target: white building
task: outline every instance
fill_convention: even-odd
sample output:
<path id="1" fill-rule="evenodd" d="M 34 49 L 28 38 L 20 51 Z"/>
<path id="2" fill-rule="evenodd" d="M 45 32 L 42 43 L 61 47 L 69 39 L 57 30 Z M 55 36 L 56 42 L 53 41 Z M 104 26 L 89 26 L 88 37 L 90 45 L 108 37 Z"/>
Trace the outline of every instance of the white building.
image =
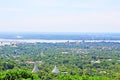
<path id="1" fill-rule="evenodd" d="M 53 70 L 51 71 L 54 73 L 59 73 L 59 69 L 55 66 Z"/>
<path id="2" fill-rule="evenodd" d="M 36 63 L 35 62 L 33 70 L 32 71 L 32 72 L 36 72 L 39 71 L 39 70 Z"/>

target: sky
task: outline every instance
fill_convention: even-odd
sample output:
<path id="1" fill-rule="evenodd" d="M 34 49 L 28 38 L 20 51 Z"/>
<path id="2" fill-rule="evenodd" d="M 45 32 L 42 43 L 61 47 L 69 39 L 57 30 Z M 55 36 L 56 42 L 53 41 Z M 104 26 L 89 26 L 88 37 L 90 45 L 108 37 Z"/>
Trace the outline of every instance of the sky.
<path id="1" fill-rule="evenodd" d="M 120 0 L 0 0 L 0 32 L 120 32 Z"/>

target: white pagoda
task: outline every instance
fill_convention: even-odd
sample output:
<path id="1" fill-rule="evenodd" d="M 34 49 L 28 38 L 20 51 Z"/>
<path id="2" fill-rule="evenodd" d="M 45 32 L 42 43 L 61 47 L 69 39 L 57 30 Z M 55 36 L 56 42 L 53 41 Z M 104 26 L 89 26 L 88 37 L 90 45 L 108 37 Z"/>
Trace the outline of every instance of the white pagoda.
<path id="1" fill-rule="evenodd" d="M 54 73 L 59 73 L 59 69 L 55 66 L 53 70 L 51 71 Z"/>
<path id="2" fill-rule="evenodd" d="M 39 71 L 39 70 L 36 63 L 35 62 L 33 70 L 32 71 L 32 72 L 36 72 Z"/>

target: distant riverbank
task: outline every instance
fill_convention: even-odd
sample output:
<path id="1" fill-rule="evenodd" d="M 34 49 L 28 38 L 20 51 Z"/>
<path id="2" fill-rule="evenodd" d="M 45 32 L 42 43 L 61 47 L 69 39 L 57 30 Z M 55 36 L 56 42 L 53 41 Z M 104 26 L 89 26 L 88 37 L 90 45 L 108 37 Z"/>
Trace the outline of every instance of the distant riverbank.
<path id="1" fill-rule="evenodd" d="M 38 43 L 36 42 L 43 43 L 59 43 L 72 42 L 80 43 L 85 42 L 119 42 L 120 44 L 120 40 L 49 40 L 35 39 L 0 39 L 0 42 L 8 43 L 12 42 L 17 43 Z"/>

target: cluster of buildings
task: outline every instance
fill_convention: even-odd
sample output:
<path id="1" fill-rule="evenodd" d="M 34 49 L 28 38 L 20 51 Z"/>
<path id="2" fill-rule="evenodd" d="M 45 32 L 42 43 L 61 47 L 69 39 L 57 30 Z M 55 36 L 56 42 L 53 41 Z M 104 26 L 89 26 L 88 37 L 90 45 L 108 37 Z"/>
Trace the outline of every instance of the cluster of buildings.
<path id="1" fill-rule="evenodd" d="M 0 41 L 0 46 L 4 46 L 9 45 L 13 47 L 16 47 L 17 43 L 17 42 L 5 41 Z"/>

